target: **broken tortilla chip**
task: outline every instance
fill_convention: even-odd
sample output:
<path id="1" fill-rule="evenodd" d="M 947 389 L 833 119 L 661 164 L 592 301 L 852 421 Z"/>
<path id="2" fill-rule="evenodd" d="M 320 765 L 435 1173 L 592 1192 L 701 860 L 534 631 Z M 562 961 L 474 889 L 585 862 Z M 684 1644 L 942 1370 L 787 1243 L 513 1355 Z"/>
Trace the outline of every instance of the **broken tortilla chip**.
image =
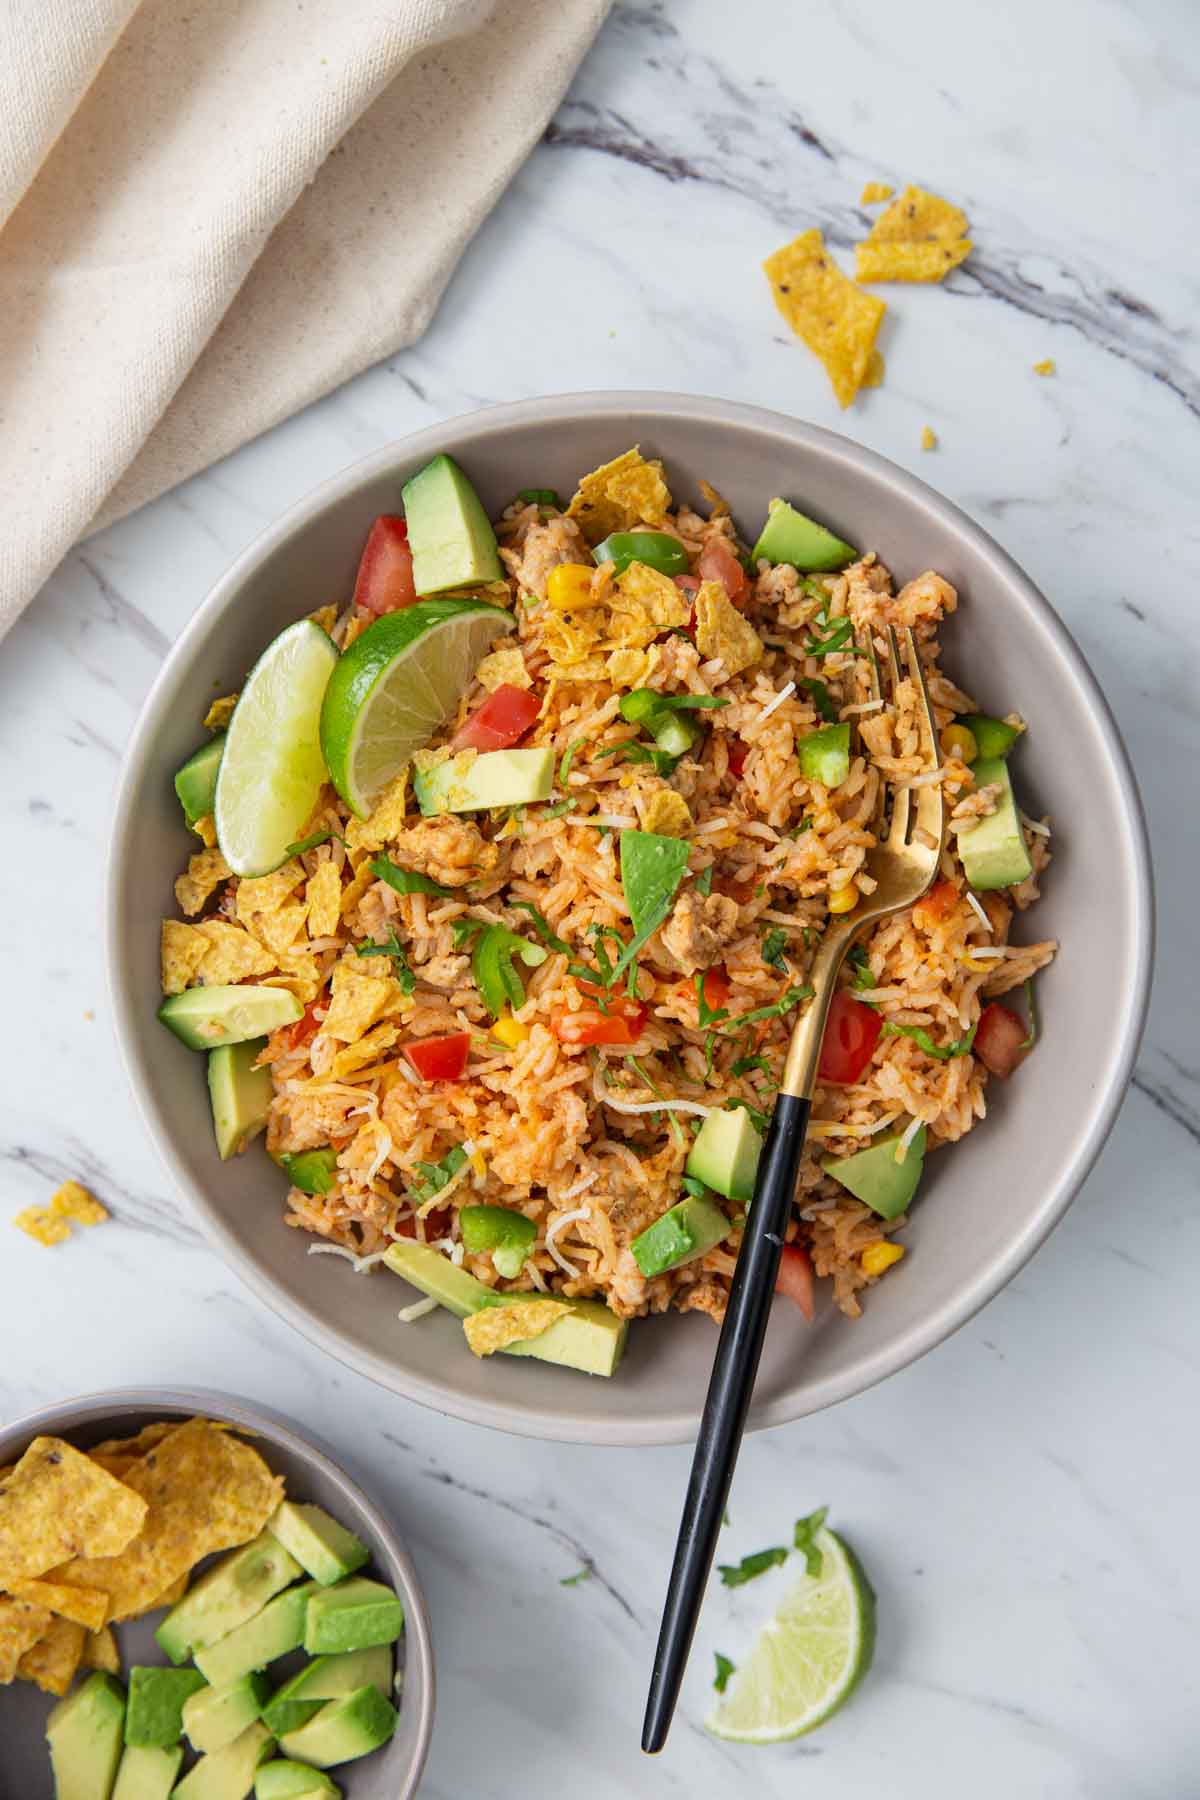
<path id="1" fill-rule="evenodd" d="M 104 1456 L 139 1458 L 162 1441 L 173 1431 L 180 1428 L 184 1420 L 163 1420 L 150 1423 L 133 1436 L 104 1440 L 88 1450 L 87 1454 L 93 1457 Z"/>
<path id="2" fill-rule="evenodd" d="M 222 730 L 228 726 L 240 696 L 236 691 L 235 693 L 215 699 L 210 705 L 202 723 L 207 730 Z"/>
<path id="3" fill-rule="evenodd" d="M 347 1044 L 357 1042 L 384 1014 L 397 1011 L 403 999 L 403 990 L 392 975 L 379 976 L 369 973 L 358 960 L 352 958 L 340 961 L 333 971 L 329 1009 L 321 1028 L 324 1036 Z"/>
<path id="4" fill-rule="evenodd" d="M 883 302 L 867 294 L 845 276 L 825 251 L 820 231 L 814 228 L 805 232 L 770 256 L 764 264 L 778 308 L 792 329 L 825 366 L 840 406 L 848 407 L 866 380 L 875 341 L 886 308 Z"/>
<path id="5" fill-rule="evenodd" d="M 75 1221 L 87 1227 L 107 1221 L 111 1214 L 81 1183 L 72 1179 L 62 1184 L 50 1200 L 50 1212 L 56 1217 Z"/>
<path id="6" fill-rule="evenodd" d="M 176 879 L 174 889 L 177 903 L 183 913 L 189 917 L 195 917 L 200 913 L 211 896 L 232 873 L 221 851 L 215 848 L 206 848 L 190 857 L 187 871 Z"/>
<path id="7" fill-rule="evenodd" d="M 966 216 L 962 210 L 934 194 L 910 184 L 875 222 L 870 232 L 868 241 L 908 243 L 955 240 L 965 237 L 969 228 Z"/>
<path id="8" fill-rule="evenodd" d="M 880 181 L 870 181 L 865 184 L 861 194 L 859 205 L 864 206 L 875 205 L 892 198 L 895 192 L 894 186 Z"/>
<path id="9" fill-rule="evenodd" d="M 64 1219 L 54 1216 L 47 1207 L 29 1206 L 13 1216 L 12 1224 L 36 1242 L 46 1247 L 52 1247 L 72 1236 L 70 1226 Z"/>
<path id="10" fill-rule="evenodd" d="M 307 909 L 307 927 L 310 940 L 335 935 L 339 926 L 342 887 L 339 869 L 332 859 L 324 858 L 319 863 L 307 883 L 305 894 Z"/>
<path id="11" fill-rule="evenodd" d="M 463 1328 L 470 1348 L 477 1357 L 487 1357 L 513 1343 L 525 1341 L 540 1336 L 570 1310 L 558 1301 L 546 1299 L 515 1303 L 507 1306 L 487 1307 L 463 1319 Z"/>
<path id="12" fill-rule="evenodd" d="M 42 1636 L 52 1622 L 52 1616 L 48 1609 L 20 1599 L 0 1594 L 0 1685 L 6 1685 L 15 1680 L 20 1659 Z"/>
<path id="13" fill-rule="evenodd" d="M 42 1435 L 33 1440 L 0 1493 L 0 1585 L 10 1589 L 13 1583 L 35 1578 L 71 1557 L 110 1557 L 122 1553 L 141 1530 L 147 1515 L 147 1502 L 140 1494 L 111 1476 L 94 1461 L 62 1439 Z"/>
<path id="14" fill-rule="evenodd" d="M 687 802 L 683 795 L 666 786 L 650 794 L 641 811 L 641 829 L 648 833 L 674 837 L 685 837 L 693 824 L 693 819 Z"/>
<path id="15" fill-rule="evenodd" d="M 52 1580 L 101 1589 L 110 1596 L 110 1618 L 115 1621 L 134 1617 L 163 1603 L 163 1592 L 209 1553 L 239 1545 L 256 1536 L 283 1496 L 283 1479 L 273 1475 L 259 1454 L 239 1438 L 208 1421 L 196 1419 L 177 1427 L 157 1446 L 150 1449 L 128 1473 L 127 1484 L 148 1508 L 141 1533 L 120 1554 L 74 1559 L 53 1570 Z"/>
<path id="16" fill-rule="evenodd" d="M 720 659 L 726 676 L 731 678 L 761 660 L 764 652 L 762 641 L 751 625 L 732 604 L 722 582 L 703 580 L 695 596 L 695 644 L 702 657 Z"/>
<path id="17" fill-rule="evenodd" d="M 107 1672 L 117 1676 L 121 1675 L 121 1660 L 116 1638 L 110 1627 L 106 1625 L 99 1630 L 87 1634 L 83 1649 L 82 1666 Z"/>
<path id="18" fill-rule="evenodd" d="M 636 446 L 618 457 L 583 476 L 567 510 L 567 517 L 576 518 L 587 541 L 593 546 L 614 531 L 627 530 L 640 523 L 655 525 L 662 521 L 673 503 L 664 479 L 662 463 L 656 459 L 647 461 Z"/>
<path id="19" fill-rule="evenodd" d="M 939 281 L 965 258 L 973 247 L 970 239 L 910 243 L 865 241 L 856 246 L 856 281 L 869 283 L 894 282 L 930 283 Z"/>
<path id="20" fill-rule="evenodd" d="M 21 1656 L 17 1666 L 17 1678 L 35 1683 L 42 1690 L 59 1697 L 65 1696 L 81 1661 L 87 1634 L 85 1627 L 71 1620 L 62 1617 L 53 1619 L 40 1639 Z"/>
<path id="21" fill-rule="evenodd" d="M 89 1631 L 99 1630 L 106 1621 L 108 1609 L 108 1596 L 99 1590 L 81 1588 L 36 1579 L 15 1584 L 14 1598 L 21 1598 L 46 1609 L 57 1616 L 81 1624 Z"/>

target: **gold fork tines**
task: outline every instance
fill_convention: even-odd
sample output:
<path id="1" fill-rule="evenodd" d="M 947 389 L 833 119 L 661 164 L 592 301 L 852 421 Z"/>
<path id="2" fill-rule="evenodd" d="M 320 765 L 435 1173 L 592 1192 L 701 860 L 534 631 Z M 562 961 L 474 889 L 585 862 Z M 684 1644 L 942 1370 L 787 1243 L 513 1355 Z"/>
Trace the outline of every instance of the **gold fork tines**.
<path id="1" fill-rule="evenodd" d="M 815 957 L 810 978 L 815 993 L 793 1030 L 781 1091 L 799 1099 L 812 1095 L 826 1021 L 840 967 L 853 942 L 868 926 L 917 902 L 935 878 L 945 835 L 945 806 L 939 782 L 926 782 L 918 786 L 885 778 L 881 784 L 880 839 L 867 855 L 865 871 L 876 884 L 870 896 L 861 896 L 851 912 L 829 918 Z M 916 695 L 922 766 L 916 780 L 936 772 L 940 765 L 934 718 L 913 631 L 906 628 L 899 634 L 889 625 L 883 634 L 887 695 L 883 691 L 879 658 L 870 632 L 858 638 L 859 652 L 866 657 L 873 701 L 888 698 L 894 706 L 905 673 Z"/>

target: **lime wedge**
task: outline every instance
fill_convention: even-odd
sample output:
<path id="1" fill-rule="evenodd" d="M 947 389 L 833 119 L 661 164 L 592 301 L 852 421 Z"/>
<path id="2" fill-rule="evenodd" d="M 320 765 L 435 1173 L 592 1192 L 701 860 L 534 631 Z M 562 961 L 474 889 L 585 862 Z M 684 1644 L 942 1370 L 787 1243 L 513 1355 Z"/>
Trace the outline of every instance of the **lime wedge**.
<path id="1" fill-rule="evenodd" d="M 788 1740 L 813 1730 L 840 1708 L 869 1667 L 875 1640 L 875 1598 L 861 1566 L 847 1545 L 834 1533 L 823 1528 L 813 1540 L 823 1559 L 820 1576 L 804 1575 L 791 1589 L 736 1672 L 705 1727 L 717 1737 L 738 1742 L 764 1744 Z"/>
<path id="2" fill-rule="evenodd" d="M 267 648 L 249 674 L 227 731 L 216 785 L 214 811 L 218 843 L 234 874 L 251 877 L 271 872 L 286 860 L 287 846 L 297 838 L 312 811 L 326 777 L 319 740 L 321 702 L 338 653 L 327 633 L 305 618 L 284 630 Z"/>
<path id="3" fill-rule="evenodd" d="M 366 817 L 379 795 L 455 710 L 480 661 L 497 638 L 515 628 L 514 616 L 498 607 L 464 598 L 426 600 L 375 620 L 340 658 L 325 694 L 320 723 L 321 744 L 331 780 L 346 803 L 358 817 Z"/>

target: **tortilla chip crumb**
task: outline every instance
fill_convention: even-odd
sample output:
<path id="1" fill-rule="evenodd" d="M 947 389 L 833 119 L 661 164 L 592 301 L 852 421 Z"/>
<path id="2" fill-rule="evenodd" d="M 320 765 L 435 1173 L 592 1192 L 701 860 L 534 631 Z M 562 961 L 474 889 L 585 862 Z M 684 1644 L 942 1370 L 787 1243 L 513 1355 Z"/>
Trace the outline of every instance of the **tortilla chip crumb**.
<path id="1" fill-rule="evenodd" d="M 214 819 L 212 815 L 201 815 L 195 822 L 192 829 L 202 840 L 208 849 L 213 849 L 217 847 L 217 840 Z"/>
<path id="2" fill-rule="evenodd" d="M 237 692 L 217 699 L 212 702 L 202 722 L 205 729 L 216 730 L 223 729 L 227 727 L 235 709 L 240 695 Z"/>
<path id="3" fill-rule="evenodd" d="M 762 641 L 751 625 L 732 604 L 721 582 L 703 581 L 695 597 L 695 644 L 702 657 L 721 659 L 726 677 L 732 678 L 761 660 L 764 653 Z"/>
<path id="4" fill-rule="evenodd" d="M 773 253 L 763 264 L 778 308 L 791 328 L 824 364 L 841 408 L 849 407 L 865 380 L 886 305 L 849 280 L 826 252 L 820 231 L 813 227 Z"/>
<path id="5" fill-rule="evenodd" d="M 53 1196 L 50 1203 L 50 1212 L 60 1218 L 74 1220 L 87 1227 L 104 1222 L 110 1218 L 108 1210 L 79 1182 L 72 1179 L 64 1183 Z"/>
<path id="6" fill-rule="evenodd" d="M 685 837 L 694 823 L 686 800 L 682 795 L 669 787 L 653 792 L 648 798 L 642 810 L 642 828 L 645 832 L 674 837 Z"/>
<path id="7" fill-rule="evenodd" d="M 492 693 L 501 685 L 510 685 L 525 689 L 532 687 L 532 679 L 526 666 L 523 654 L 519 648 L 501 648 L 486 655 L 476 669 L 476 679 Z"/>
<path id="8" fill-rule="evenodd" d="M 859 204 L 863 206 L 875 205 L 891 199 L 895 192 L 894 187 L 886 183 L 875 181 L 869 181 L 864 185 Z"/>
<path id="9" fill-rule="evenodd" d="M 24 1209 L 13 1218 L 12 1224 L 38 1243 L 46 1247 L 51 1247 L 66 1240 L 72 1235 L 70 1226 L 64 1219 L 54 1217 L 47 1207 L 31 1206 Z"/>
<path id="10" fill-rule="evenodd" d="M 932 451 L 938 447 L 938 438 L 935 432 L 929 425 L 925 425 L 922 430 L 920 442 L 920 446 L 923 451 Z"/>
<path id="11" fill-rule="evenodd" d="M 931 192 L 910 184 L 876 221 L 869 235 L 869 242 L 915 243 L 929 241 L 949 241 L 966 237 L 969 227 L 965 212 Z"/>
<path id="12" fill-rule="evenodd" d="M 967 236 L 968 222 L 962 210 L 935 195 L 910 184 L 875 222 L 866 240 L 856 246 L 856 279 L 860 282 L 937 282 L 964 260 L 974 246 Z"/>
<path id="13" fill-rule="evenodd" d="M 85 1640 L 81 1664 L 88 1669 L 98 1669 L 120 1677 L 121 1671 L 121 1660 L 115 1636 L 111 1628 L 106 1625 L 95 1631 L 89 1632 Z"/>
<path id="14" fill-rule="evenodd" d="M 187 917 L 194 917 L 201 912 L 211 896 L 232 873 L 219 848 L 207 848 L 189 858 L 187 871 L 176 879 L 174 889 L 178 905 Z"/>
<path id="15" fill-rule="evenodd" d="M 1056 364 L 1053 358 L 1047 358 L 1033 364 L 1033 372 L 1042 377 L 1050 376 L 1056 373 Z"/>
<path id="16" fill-rule="evenodd" d="M 477 1357 L 485 1357 L 503 1349 L 510 1344 L 538 1337 L 559 1320 L 568 1309 L 559 1301 L 546 1299 L 520 1302 L 505 1306 L 488 1307 L 463 1319 L 463 1328 L 470 1348 Z"/>
<path id="17" fill-rule="evenodd" d="M 309 615 L 310 620 L 329 635 L 331 635 L 337 620 L 339 609 L 336 604 L 329 604 L 318 609 Z"/>
<path id="18" fill-rule="evenodd" d="M 862 388 L 873 388 L 881 386 L 883 381 L 886 370 L 885 360 L 881 352 L 877 349 L 873 349 L 868 360 L 867 369 L 862 382 Z"/>

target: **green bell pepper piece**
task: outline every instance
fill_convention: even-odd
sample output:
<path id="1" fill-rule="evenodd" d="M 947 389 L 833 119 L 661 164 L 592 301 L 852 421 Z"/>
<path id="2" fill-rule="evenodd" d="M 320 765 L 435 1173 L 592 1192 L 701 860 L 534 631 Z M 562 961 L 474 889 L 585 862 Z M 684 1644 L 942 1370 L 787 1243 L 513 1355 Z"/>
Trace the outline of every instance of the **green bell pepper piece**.
<path id="1" fill-rule="evenodd" d="M 519 1275 L 536 1237 L 536 1228 L 533 1221 L 513 1209 L 493 1204 L 479 1204 L 460 1209 L 459 1220 L 463 1244 L 468 1252 L 475 1254 L 490 1251 L 496 1271 L 507 1279 L 514 1279 Z"/>
<path id="2" fill-rule="evenodd" d="M 500 926 L 488 926 L 476 936 L 472 952 L 472 971 L 480 993 L 493 1019 L 501 1017 L 508 1007 L 519 1008 L 525 1000 L 524 986 L 512 959 L 517 956 L 528 967 L 536 967 L 545 961 L 549 951 Z"/>
<path id="3" fill-rule="evenodd" d="M 632 562 L 638 562 L 670 577 L 688 571 L 688 555 L 679 540 L 667 533 L 653 532 L 618 532 L 612 534 L 595 547 L 593 554 L 597 565 L 607 562 L 614 564 L 616 574 L 620 575 Z"/>
<path id="4" fill-rule="evenodd" d="M 279 1162 L 293 1186 L 308 1194 L 321 1196 L 330 1192 L 334 1183 L 336 1168 L 336 1150 L 327 1146 L 300 1153 L 280 1155 Z"/>

